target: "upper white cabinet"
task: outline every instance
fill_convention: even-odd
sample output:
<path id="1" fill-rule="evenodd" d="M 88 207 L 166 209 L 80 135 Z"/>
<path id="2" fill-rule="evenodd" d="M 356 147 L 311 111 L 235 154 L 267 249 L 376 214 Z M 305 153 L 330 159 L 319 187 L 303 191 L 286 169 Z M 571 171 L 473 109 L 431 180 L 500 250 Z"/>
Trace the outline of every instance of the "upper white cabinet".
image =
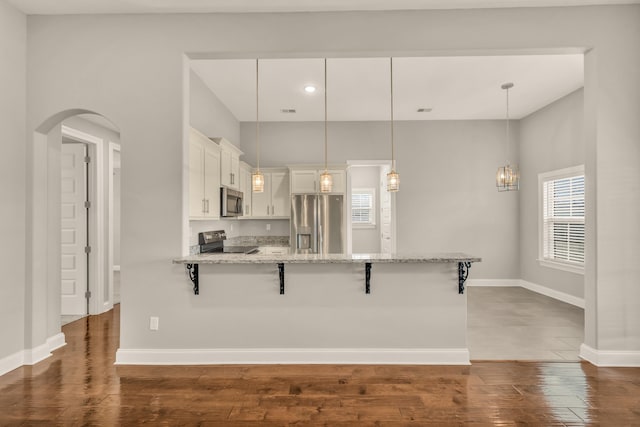
<path id="1" fill-rule="evenodd" d="M 251 193 L 252 202 L 251 211 L 251 216 L 255 218 L 290 218 L 290 208 L 289 174 L 287 170 L 283 169 L 261 169 L 265 179 L 264 191 L 261 193 Z"/>
<path id="2" fill-rule="evenodd" d="M 213 142 L 207 137 L 195 129 L 190 129 L 189 150 L 189 213 L 190 219 L 218 219 L 220 216 L 220 147 Z"/>
<path id="3" fill-rule="evenodd" d="M 233 144 L 224 138 L 210 138 L 214 141 L 219 144 L 221 151 L 220 180 L 221 185 L 238 190 L 240 190 L 240 162 L 239 158 L 244 153 Z"/>
<path id="4" fill-rule="evenodd" d="M 320 175 L 324 172 L 324 168 L 321 169 L 317 168 L 292 167 L 290 171 L 291 180 L 291 194 L 299 194 L 320 193 Z M 346 171 L 341 169 L 333 168 L 335 169 L 328 169 L 328 172 L 332 177 L 333 182 L 331 194 L 344 194 L 346 191 Z"/>
<path id="5" fill-rule="evenodd" d="M 245 162 L 240 161 L 240 171 L 239 176 L 240 190 L 243 194 L 243 214 L 241 218 L 250 218 L 252 210 L 252 183 L 251 179 L 252 173 L 252 169 L 250 165 Z"/>

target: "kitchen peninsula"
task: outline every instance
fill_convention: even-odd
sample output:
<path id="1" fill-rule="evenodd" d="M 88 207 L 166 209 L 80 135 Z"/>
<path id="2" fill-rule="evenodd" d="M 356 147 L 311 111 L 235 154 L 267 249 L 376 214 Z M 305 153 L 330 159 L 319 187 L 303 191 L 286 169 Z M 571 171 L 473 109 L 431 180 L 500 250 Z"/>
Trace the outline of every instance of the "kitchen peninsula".
<path id="1" fill-rule="evenodd" d="M 172 263 L 186 265 L 197 296 L 192 297 L 193 310 L 217 310 L 222 323 L 211 325 L 210 331 L 217 348 L 202 350 L 192 363 L 377 363 L 422 364 L 469 364 L 466 331 L 466 297 L 464 283 L 472 263 L 481 259 L 461 253 L 450 253 L 426 255 L 368 254 L 346 254 L 315 255 L 224 254 L 213 254 L 198 254 L 175 259 Z"/>

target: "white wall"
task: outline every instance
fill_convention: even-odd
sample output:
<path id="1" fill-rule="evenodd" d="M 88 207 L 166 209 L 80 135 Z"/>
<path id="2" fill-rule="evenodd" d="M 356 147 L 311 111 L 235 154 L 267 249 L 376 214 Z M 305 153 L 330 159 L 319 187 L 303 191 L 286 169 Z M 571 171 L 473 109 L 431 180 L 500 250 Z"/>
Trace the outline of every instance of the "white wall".
<path id="1" fill-rule="evenodd" d="M 189 111 L 190 117 L 190 124 L 200 132 L 209 137 L 223 137 L 237 146 L 240 146 L 239 122 L 227 108 L 205 84 L 202 80 L 195 72 L 190 71 L 190 107 Z"/>
<path id="2" fill-rule="evenodd" d="M 366 228 L 352 227 L 352 253 L 376 253 L 380 252 L 381 241 L 380 230 L 380 198 L 379 194 L 380 190 L 380 166 L 355 166 L 350 169 L 351 179 L 351 189 L 366 188 L 372 188 L 374 191 L 375 226 Z"/>
<path id="3" fill-rule="evenodd" d="M 121 348 L 201 348 L 212 318 L 211 310 L 193 310 L 201 302 L 191 293 L 182 267 L 170 264 L 170 259 L 183 252 L 182 232 L 187 222 L 182 209 L 185 169 L 184 154 L 183 52 L 211 52 L 214 57 L 296 56 L 383 55 L 406 53 L 429 54 L 565 51 L 578 47 L 590 48 L 586 61 L 585 114 L 595 124 L 587 123 L 586 183 L 599 192 L 588 208 L 588 237 L 592 267 L 587 273 L 586 299 L 587 311 L 586 343 L 594 349 L 640 351 L 640 290 L 635 283 L 640 271 L 634 255 L 640 252 L 640 228 L 628 228 L 640 215 L 640 176 L 638 144 L 640 137 L 640 80 L 636 74 L 640 66 L 640 5 L 602 7 L 544 8 L 348 13 L 100 16 L 34 16 L 29 18 L 27 128 L 33 131 L 54 114 L 75 106 L 103 113 L 120 127 L 123 144 L 122 279 Z M 482 256 L 490 262 L 472 267 L 471 278 L 490 277 L 492 270 L 509 271 L 478 248 L 492 238 L 495 245 L 517 243 L 517 236 L 497 239 L 492 235 L 473 236 L 474 229 L 465 225 L 476 213 L 469 208 L 480 204 L 487 211 L 518 203 L 492 191 L 486 198 L 466 192 L 494 186 L 495 164 L 503 160 L 465 142 L 493 132 L 482 123 L 474 134 L 460 132 L 449 145 L 428 139 L 408 150 L 401 127 L 398 131 L 398 167 L 404 186 L 398 198 L 398 212 L 409 212 L 414 204 L 432 207 L 430 194 L 443 192 L 441 182 L 454 185 L 445 203 L 454 213 L 443 230 L 451 230 L 456 221 L 455 232 L 445 235 L 447 245 L 438 245 L 440 239 L 425 240 L 439 249 L 458 249 Z M 423 168 L 439 144 L 444 151 L 437 156 L 449 170 L 480 169 L 491 163 L 486 182 L 468 183 L 438 168 Z M 414 248 L 426 241 L 411 237 L 417 226 L 432 222 L 434 211 L 426 218 L 416 213 L 398 219 L 398 247 Z M 161 331 L 148 331 L 149 315 L 161 316 Z M 362 159 L 363 148 L 347 147 L 348 158 Z M 369 152 L 378 159 L 387 158 L 387 150 L 378 152 L 374 142 Z M 426 169 L 429 184 L 425 190 L 418 183 Z M 29 139 L 35 158 L 43 148 Z M 505 81 L 501 70 L 497 70 L 497 82 Z M 290 37 L 302 27 L 303 37 Z M 310 154 L 321 153 L 320 143 Z M 37 173 L 29 162 L 28 173 Z M 154 168 L 147 167 L 152 157 Z"/>
<path id="4" fill-rule="evenodd" d="M 0 52 L 2 52 L 2 63 L 0 70 L 0 191 L 2 198 L 0 205 L 0 273 L 0 338 L 0 375 L 4 373 L 2 359 L 8 356 L 21 351 L 25 348 L 25 319 L 24 315 L 25 299 L 25 235 L 26 231 L 25 210 L 26 178 L 25 172 L 26 154 L 25 138 L 26 86 L 26 52 L 27 22 L 25 16 L 4 2 L 0 2 Z"/>
<path id="5" fill-rule="evenodd" d="M 397 169 L 401 177 L 401 190 L 396 196 L 397 232 L 397 252 L 465 252 L 482 257 L 483 262 L 474 265 L 472 269 L 473 279 L 519 279 L 518 208 L 518 192 L 498 193 L 495 186 L 495 171 L 504 162 L 505 122 L 499 121 L 420 121 L 395 123 Z M 261 164 L 268 166 L 301 163 L 322 163 L 324 126 L 322 122 L 272 122 L 261 124 Z M 330 122 L 329 129 L 328 163 L 345 163 L 349 160 L 388 160 L 390 156 L 389 122 Z M 254 124 L 242 122 L 241 127 L 241 141 L 251 141 Z M 241 145 L 248 163 L 255 162 L 255 147 L 249 143 Z M 510 152 L 518 154 L 516 138 L 512 138 Z M 514 137 L 517 133 L 518 124 L 513 122 L 512 131 Z"/>
<path id="6" fill-rule="evenodd" d="M 540 266 L 538 260 L 539 229 L 538 224 L 540 208 L 538 201 L 538 174 L 577 165 L 583 165 L 585 161 L 585 153 L 583 133 L 584 99 L 583 90 L 581 89 L 520 120 L 520 165 L 521 177 L 520 200 L 520 266 L 522 279 L 561 292 L 581 298 L 584 298 L 584 279 L 583 275 Z"/>

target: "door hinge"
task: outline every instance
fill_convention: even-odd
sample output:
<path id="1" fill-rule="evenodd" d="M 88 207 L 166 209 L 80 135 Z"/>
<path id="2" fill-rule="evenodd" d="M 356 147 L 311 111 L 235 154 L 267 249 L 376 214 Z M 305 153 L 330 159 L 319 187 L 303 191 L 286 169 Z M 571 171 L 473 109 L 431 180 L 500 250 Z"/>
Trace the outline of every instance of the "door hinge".
<path id="1" fill-rule="evenodd" d="M 84 162 L 86 163 L 90 163 L 91 161 L 91 157 L 89 156 L 85 156 L 84 158 Z"/>
<path id="2" fill-rule="evenodd" d="M 90 246 L 86 246 L 84 250 L 86 254 L 90 254 L 91 252 L 91 248 Z"/>
<path id="3" fill-rule="evenodd" d="M 89 209 L 91 206 L 91 202 L 89 201 L 85 201 L 84 203 L 84 207 L 87 209 Z"/>
<path id="4" fill-rule="evenodd" d="M 91 297 L 91 291 L 86 291 L 85 293 L 85 297 L 86 299 L 90 299 Z"/>

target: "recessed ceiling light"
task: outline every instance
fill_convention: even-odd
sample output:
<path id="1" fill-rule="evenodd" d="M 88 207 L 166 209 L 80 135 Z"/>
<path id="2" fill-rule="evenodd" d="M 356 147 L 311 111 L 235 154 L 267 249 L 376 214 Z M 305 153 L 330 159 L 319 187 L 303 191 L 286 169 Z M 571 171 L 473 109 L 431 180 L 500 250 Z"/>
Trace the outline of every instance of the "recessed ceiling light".
<path id="1" fill-rule="evenodd" d="M 427 113 L 432 111 L 432 108 L 419 108 L 418 107 L 417 112 L 422 113 Z"/>
<path id="2" fill-rule="evenodd" d="M 310 85 L 305 85 L 304 88 L 305 92 L 309 93 L 313 93 L 316 92 L 317 88 L 313 85 L 312 85 L 308 84 Z"/>

